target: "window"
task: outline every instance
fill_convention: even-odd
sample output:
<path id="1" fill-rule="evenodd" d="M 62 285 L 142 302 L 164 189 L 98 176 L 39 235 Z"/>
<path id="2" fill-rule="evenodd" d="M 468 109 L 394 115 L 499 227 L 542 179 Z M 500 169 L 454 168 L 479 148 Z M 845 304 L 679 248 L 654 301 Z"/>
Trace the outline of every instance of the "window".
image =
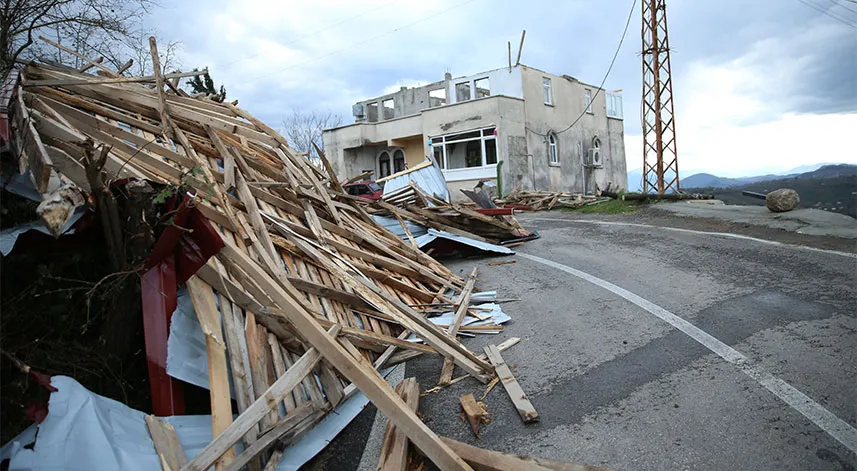
<path id="1" fill-rule="evenodd" d="M 474 84 L 476 93 L 476 99 L 490 96 L 490 82 L 488 77 L 475 80 Z"/>
<path id="2" fill-rule="evenodd" d="M 403 150 L 396 150 L 393 155 L 394 165 L 394 173 L 397 173 L 406 170 L 405 156 Z"/>
<path id="3" fill-rule="evenodd" d="M 366 108 L 367 112 L 366 117 L 369 122 L 377 122 L 379 116 L 378 111 L 379 107 L 377 102 L 367 103 Z"/>
<path id="4" fill-rule="evenodd" d="M 383 178 L 391 174 L 390 158 L 389 153 L 385 151 L 380 154 L 378 159 L 379 163 L 379 177 Z"/>
<path id="5" fill-rule="evenodd" d="M 383 115 L 384 120 L 388 119 L 392 119 L 394 116 L 394 100 L 393 98 L 382 101 Z"/>
<path id="6" fill-rule="evenodd" d="M 447 91 L 444 87 L 440 89 L 432 90 L 429 93 L 429 108 L 438 107 L 447 104 Z"/>
<path id="7" fill-rule="evenodd" d="M 455 84 L 456 98 L 456 102 L 461 102 L 466 101 L 471 99 L 471 93 L 470 82 L 464 82 Z"/>
<path id="8" fill-rule="evenodd" d="M 586 112 L 591 114 L 593 113 L 592 106 L 592 93 L 591 89 L 585 89 L 585 100 Z"/>
<path id="9" fill-rule="evenodd" d="M 481 178 L 489 178 L 496 175 L 495 167 L 498 161 L 498 156 L 495 131 L 494 127 L 484 129 L 431 138 L 433 154 L 448 181 L 456 181 Z"/>
<path id="10" fill-rule="evenodd" d="M 543 76 L 543 85 L 544 103 L 548 105 L 553 105 L 552 98 L 551 79 Z"/>
<path id="11" fill-rule="evenodd" d="M 437 162 L 441 169 L 445 169 L 444 150 L 442 145 L 434 146 L 433 144 L 433 156 L 436 162 Z"/>
<path id="12" fill-rule="evenodd" d="M 548 134 L 548 147 L 549 163 L 552 165 L 558 165 L 560 164 L 557 145 L 557 136 L 553 131 Z"/>
<path id="13" fill-rule="evenodd" d="M 617 92 L 605 92 L 606 105 L 607 109 L 607 116 L 611 118 L 623 119 L 623 109 L 622 96 Z"/>

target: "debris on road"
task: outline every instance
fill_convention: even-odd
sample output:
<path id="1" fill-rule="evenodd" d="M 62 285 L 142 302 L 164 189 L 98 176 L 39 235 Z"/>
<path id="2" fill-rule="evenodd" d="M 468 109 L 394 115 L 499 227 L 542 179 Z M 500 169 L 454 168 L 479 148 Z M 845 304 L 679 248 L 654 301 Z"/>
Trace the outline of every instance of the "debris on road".
<path id="1" fill-rule="evenodd" d="M 507 260 L 487 263 L 488 266 L 496 266 L 509 264 L 513 264 L 517 262 L 518 261 L 513 259 L 511 260 Z"/>
<path id="2" fill-rule="evenodd" d="M 545 471 L 550 470 L 565 471 L 611 471 L 603 468 L 526 456 L 511 455 L 480 448 L 440 436 L 440 440 L 476 471 Z M 388 423 L 378 465 L 376 469 L 380 471 L 397 471 L 410 469 L 402 466 L 400 442 L 395 436 L 395 428 Z M 475 401 L 471 393 L 460 398 L 463 412 L 478 438 L 478 429 L 481 424 L 491 423 L 483 404 Z M 396 387 L 396 391 L 415 413 L 420 405 L 410 398 L 418 396 L 413 392 L 420 390 L 414 378 L 407 378 Z M 415 447 L 415 452 L 424 453 L 419 447 Z M 406 447 L 411 443 L 404 442 Z"/>
<path id="3" fill-rule="evenodd" d="M 383 228 L 370 214 L 385 211 L 392 216 L 484 241 L 502 242 L 535 236 L 508 216 L 491 216 L 436 198 L 409 181 L 407 188 L 419 201 L 390 200 L 365 207 L 345 192 L 322 152 L 319 167 L 293 151 L 281 135 L 235 105 L 187 96 L 172 80 L 180 76 L 159 74 L 156 40 L 150 37 L 154 77 L 126 77 L 107 68 L 101 78 L 59 65 L 28 63 L 13 77 L 15 93 L 10 111 L 13 137 L 22 172 L 28 170 L 36 190 L 47 203 L 58 201 L 48 190 L 52 181 L 90 199 L 71 198 L 73 206 L 92 201 L 85 209 L 102 218 L 108 251 L 123 265 L 128 244 L 116 223 L 129 217 L 114 201 L 131 182 L 151 187 L 152 217 L 141 222 L 151 232 L 145 264 L 130 270 L 140 276 L 153 408 L 158 417 L 182 417 L 182 383 L 167 374 L 167 358 L 189 359 L 169 350 L 168 338 L 180 286 L 185 284 L 201 341 L 197 358 L 206 358 L 199 373 L 210 396 L 211 415 L 202 418 L 213 440 L 193 453 L 181 449 L 172 427 L 113 401 L 136 431 L 147 421 L 155 444 L 145 455 L 181 471 L 257 468 L 266 461 L 271 469 L 289 453 L 287 447 L 332 416 L 356 416 L 338 413 L 359 390 L 389 419 L 399 438 L 396 465 L 401 467 L 405 437 L 441 469 L 470 469 L 464 461 L 481 459 L 468 448 L 464 460 L 415 415 L 418 388 L 413 381 L 395 393 L 377 371 L 429 352 L 444 359 L 443 373 L 449 384 L 469 376 L 487 384 L 498 374 L 527 423 L 539 418 L 502 359 L 499 351 L 517 343 L 511 339 L 479 356 L 458 342 L 456 334 L 500 332 L 509 318 L 499 307 L 496 292 L 475 293 L 476 270 L 464 281 L 428 255 Z M 67 204 L 45 221 L 52 227 L 66 226 Z M 54 459 L 34 437 L 16 449 L 42 451 L 41 459 Z M 39 438 L 59 431 L 49 412 Z M 121 454 L 123 446 L 141 446 L 140 442 L 110 443 L 103 447 Z M 452 381 L 455 364 L 466 374 Z"/>
<path id="4" fill-rule="evenodd" d="M 477 439 L 480 438 L 480 434 L 479 430 L 481 425 L 490 423 L 490 418 L 485 407 L 484 403 L 477 402 L 473 394 L 465 394 L 459 398 L 462 414 L 462 419 L 469 424 Z"/>
<path id="5" fill-rule="evenodd" d="M 540 421 L 538 413 L 513 375 L 510 368 L 503 359 L 497 346 L 493 345 L 486 345 L 484 349 L 486 356 L 494 367 L 497 377 L 503 385 L 516 408 L 524 423 L 531 423 Z"/>
<path id="6" fill-rule="evenodd" d="M 526 191 L 515 189 L 511 193 L 500 199 L 495 199 L 494 203 L 501 206 L 524 210 L 540 211 L 541 210 L 551 210 L 556 207 L 569 208 L 578 208 L 590 203 L 598 201 L 598 197 L 591 195 L 543 191 Z"/>

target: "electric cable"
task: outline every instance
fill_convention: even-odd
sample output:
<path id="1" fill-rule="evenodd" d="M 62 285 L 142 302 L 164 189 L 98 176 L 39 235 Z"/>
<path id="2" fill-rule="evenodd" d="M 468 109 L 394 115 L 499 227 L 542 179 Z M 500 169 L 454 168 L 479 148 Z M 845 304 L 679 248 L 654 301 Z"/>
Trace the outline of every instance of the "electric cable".
<path id="1" fill-rule="evenodd" d="M 554 134 L 558 135 L 569 130 L 583 118 L 588 112 L 589 108 L 603 89 L 605 83 L 611 72 L 625 39 L 636 5 L 636 0 L 633 0 L 625 26 L 621 37 L 615 52 L 614 53 L 612 59 L 603 79 L 595 93 L 591 98 L 589 105 L 583 111 L 569 126 L 560 131 L 555 132 Z M 527 127 L 526 130 L 532 133 L 543 137 L 547 137 L 548 133 L 543 134 L 535 131 Z"/>

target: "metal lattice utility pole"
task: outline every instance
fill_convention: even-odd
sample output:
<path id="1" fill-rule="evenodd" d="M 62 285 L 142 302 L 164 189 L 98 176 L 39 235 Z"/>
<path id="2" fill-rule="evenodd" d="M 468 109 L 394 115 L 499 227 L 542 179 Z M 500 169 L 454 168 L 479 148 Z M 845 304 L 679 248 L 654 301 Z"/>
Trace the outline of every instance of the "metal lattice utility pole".
<path id="1" fill-rule="evenodd" d="M 680 191 L 673 102 L 669 44 L 665 0 L 642 0 L 642 51 L 643 97 L 642 120 L 644 144 L 643 151 L 643 193 L 656 192 L 661 195 L 671 190 Z"/>

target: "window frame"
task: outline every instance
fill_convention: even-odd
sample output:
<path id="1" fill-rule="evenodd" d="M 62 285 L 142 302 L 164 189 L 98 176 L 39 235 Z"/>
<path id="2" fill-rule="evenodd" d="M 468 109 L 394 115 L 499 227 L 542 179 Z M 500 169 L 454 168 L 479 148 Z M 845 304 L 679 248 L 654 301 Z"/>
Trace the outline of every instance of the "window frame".
<path id="1" fill-rule="evenodd" d="M 552 92 L 552 79 L 548 77 L 542 77 L 542 81 L 543 97 L 545 105 L 554 106 Z"/>
<path id="2" fill-rule="evenodd" d="M 558 148 L 558 137 L 556 133 L 550 130 L 547 134 L 547 140 L 548 162 L 550 166 L 561 166 L 561 163 Z"/>
<path id="3" fill-rule="evenodd" d="M 454 83 L 454 89 L 456 100 L 455 102 L 458 103 L 473 100 L 473 87 L 471 81 L 467 79 L 467 81 L 458 82 Z M 467 96 L 463 98 L 459 98 L 459 86 L 466 86 L 466 94 Z"/>
<path id="4" fill-rule="evenodd" d="M 380 101 L 380 106 L 379 110 L 381 114 L 379 117 L 379 121 L 389 120 L 395 118 L 395 97 L 389 97 L 391 98 L 384 99 Z M 388 108 L 387 104 L 391 105 Z M 389 110 L 389 116 L 387 115 Z"/>
<path id="5" fill-rule="evenodd" d="M 407 160 L 404 151 L 401 149 L 394 149 L 392 155 L 392 167 L 393 173 L 397 173 L 403 171 L 407 169 Z M 397 170 L 397 161 L 398 160 L 397 154 L 400 154 L 401 156 L 402 167 L 401 170 Z"/>
<path id="6" fill-rule="evenodd" d="M 586 109 L 586 113 L 590 114 L 594 114 L 592 106 L 593 102 L 593 98 L 592 89 L 588 88 L 585 88 L 584 101 Z"/>
<path id="7" fill-rule="evenodd" d="M 378 154 L 377 158 L 378 172 L 379 178 L 384 178 L 388 176 L 393 174 L 392 169 L 392 159 L 389 150 L 383 150 Z M 387 171 L 387 175 L 383 174 L 382 157 L 386 155 Z"/>
<path id="8" fill-rule="evenodd" d="M 490 76 L 485 76 L 483 77 L 477 78 L 473 80 L 473 94 L 475 99 L 486 98 L 492 96 L 491 93 Z M 480 81 L 488 85 L 485 89 L 487 92 L 487 94 L 481 96 L 479 90 L 479 85 Z"/>
<path id="9" fill-rule="evenodd" d="M 480 128 L 438 136 L 430 136 L 432 152 L 434 156 L 437 148 L 441 149 L 440 154 L 441 158 L 438 162 L 446 181 L 460 181 L 496 177 L 497 163 L 487 164 L 486 142 L 490 140 L 494 141 L 495 156 L 496 162 L 500 161 L 498 138 L 495 125 L 490 127 Z M 474 141 L 480 141 L 481 165 L 472 167 L 449 168 L 447 148 L 448 144 L 465 144 Z M 456 139 L 456 137 L 474 132 L 478 132 L 479 136 Z"/>

